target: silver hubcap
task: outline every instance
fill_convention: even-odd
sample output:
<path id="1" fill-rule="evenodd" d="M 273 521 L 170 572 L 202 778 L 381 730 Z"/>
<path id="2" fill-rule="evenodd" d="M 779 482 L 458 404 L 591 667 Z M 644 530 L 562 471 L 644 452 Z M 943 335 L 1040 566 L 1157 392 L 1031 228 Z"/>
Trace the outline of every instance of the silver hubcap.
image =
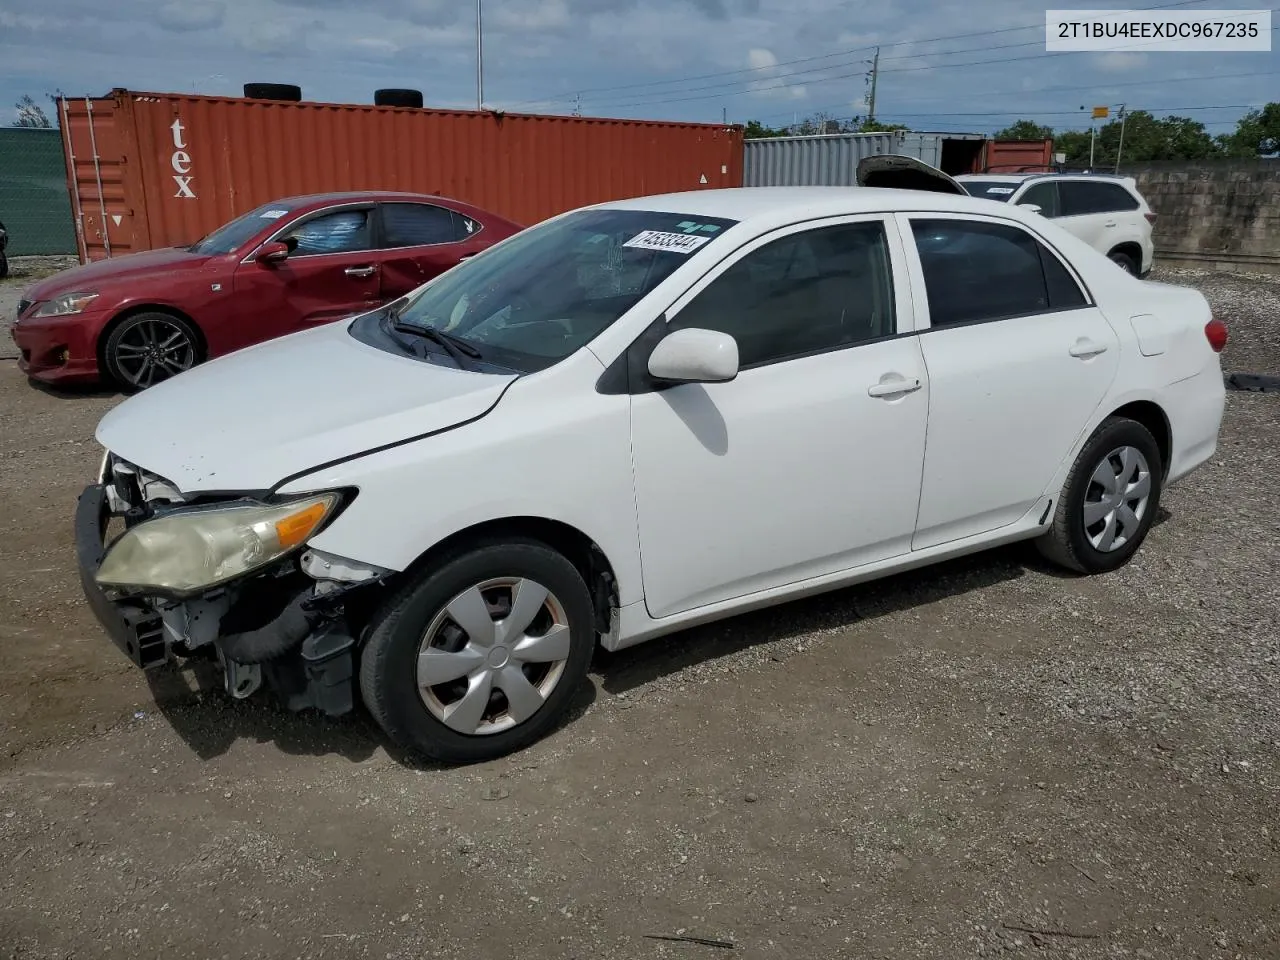
<path id="1" fill-rule="evenodd" d="M 420 644 L 415 676 L 423 703 L 438 720 L 459 733 L 470 735 L 495 734 L 511 728 L 535 715 L 561 680 L 571 649 L 570 627 L 562 604 L 548 589 L 535 581 L 518 578 L 500 578 L 482 582 L 458 594 L 430 623 Z"/>
<path id="2" fill-rule="evenodd" d="M 122 374 L 132 385 L 145 388 L 193 366 L 195 359 L 195 347 L 186 333 L 177 325 L 161 319 L 154 319 L 135 324 L 123 334 L 116 348 L 116 365 Z"/>
<path id="3" fill-rule="evenodd" d="M 1083 519 L 1086 536 L 1094 548 L 1102 552 L 1111 552 L 1121 548 L 1135 536 L 1148 508 L 1152 485 L 1148 463 L 1140 450 L 1130 446 L 1124 446 L 1111 451 L 1099 464 L 1091 476 L 1083 508 Z"/>

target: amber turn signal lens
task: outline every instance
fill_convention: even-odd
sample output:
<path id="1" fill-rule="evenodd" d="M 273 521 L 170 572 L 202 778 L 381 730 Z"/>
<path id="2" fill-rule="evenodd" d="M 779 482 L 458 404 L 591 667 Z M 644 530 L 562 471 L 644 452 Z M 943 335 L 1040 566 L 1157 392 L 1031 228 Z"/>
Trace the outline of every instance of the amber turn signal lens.
<path id="1" fill-rule="evenodd" d="M 323 519 L 328 509 L 328 503 L 316 503 L 301 511 L 276 522 L 275 527 L 281 549 L 291 548 L 305 541 Z"/>

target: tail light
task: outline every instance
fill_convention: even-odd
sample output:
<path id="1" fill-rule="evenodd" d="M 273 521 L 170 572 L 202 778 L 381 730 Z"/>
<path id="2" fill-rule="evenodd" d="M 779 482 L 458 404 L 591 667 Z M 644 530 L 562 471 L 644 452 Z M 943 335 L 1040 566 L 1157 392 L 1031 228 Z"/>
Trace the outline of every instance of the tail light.
<path id="1" fill-rule="evenodd" d="M 1224 348 L 1228 339 L 1228 330 L 1225 322 L 1213 317 L 1205 326 L 1205 335 L 1211 347 L 1215 352 L 1220 353 Z"/>
<path id="2" fill-rule="evenodd" d="M 1157 219 L 1157 215 L 1152 212 L 1148 212 L 1143 214 L 1148 222 L 1154 225 Z"/>

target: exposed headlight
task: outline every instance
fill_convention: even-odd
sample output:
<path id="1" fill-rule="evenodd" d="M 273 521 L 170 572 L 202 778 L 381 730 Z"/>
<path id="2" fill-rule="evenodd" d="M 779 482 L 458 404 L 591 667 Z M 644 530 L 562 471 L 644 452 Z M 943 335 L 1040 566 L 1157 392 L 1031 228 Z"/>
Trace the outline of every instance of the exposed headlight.
<path id="1" fill-rule="evenodd" d="M 306 542 L 338 505 L 339 494 L 326 493 L 275 505 L 248 503 L 194 509 L 152 519 L 130 528 L 111 546 L 95 577 L 102 586 L 130 590 L 152 589 L 179 595 L 201 591 L 241 576 L 275 561 Z"/>
<path id="2" fill-rule="evenodd" d="M 100 295 L 96 293 L 88 292 L 76 292 L 57 297 L 42 304 L 31 314 L 31 318 L 62 316 L 81 313 L 94 300 Z"/>

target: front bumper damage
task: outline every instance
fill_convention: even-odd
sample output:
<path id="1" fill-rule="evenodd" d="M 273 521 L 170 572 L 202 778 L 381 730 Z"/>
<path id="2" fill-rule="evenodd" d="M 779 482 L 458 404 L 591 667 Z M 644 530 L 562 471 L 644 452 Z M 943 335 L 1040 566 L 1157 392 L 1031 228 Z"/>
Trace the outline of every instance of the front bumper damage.
<path id="1" fill-rule="evenodd" d="M 84 597 L 114 644 L 140 669 L 151 670 L 185 658 L 213 656 L 222 667 L 225 687 L 234 699 L 245 699 L 266 684 L 293 712 L 313 708 L 332 716 L 344 715 L 354 707 L 357 640 L 348 606 L 391 573 L 319 556 L 313 551 L 287 556 L 268 568 L 194 597 L 118 596 L 101 587 L 95 576 L 106 554 L 109 527 L 114 517 L 130 526 L 151 516 L 147 493 L 157 486 L 164 497 L 180 496 L 169 484 L 108 456 L 98 482 L 85 487 L 78 500 L 74 525 L 78 569 Z M 345 580 L 325 579 L 336 568 Z"/>

